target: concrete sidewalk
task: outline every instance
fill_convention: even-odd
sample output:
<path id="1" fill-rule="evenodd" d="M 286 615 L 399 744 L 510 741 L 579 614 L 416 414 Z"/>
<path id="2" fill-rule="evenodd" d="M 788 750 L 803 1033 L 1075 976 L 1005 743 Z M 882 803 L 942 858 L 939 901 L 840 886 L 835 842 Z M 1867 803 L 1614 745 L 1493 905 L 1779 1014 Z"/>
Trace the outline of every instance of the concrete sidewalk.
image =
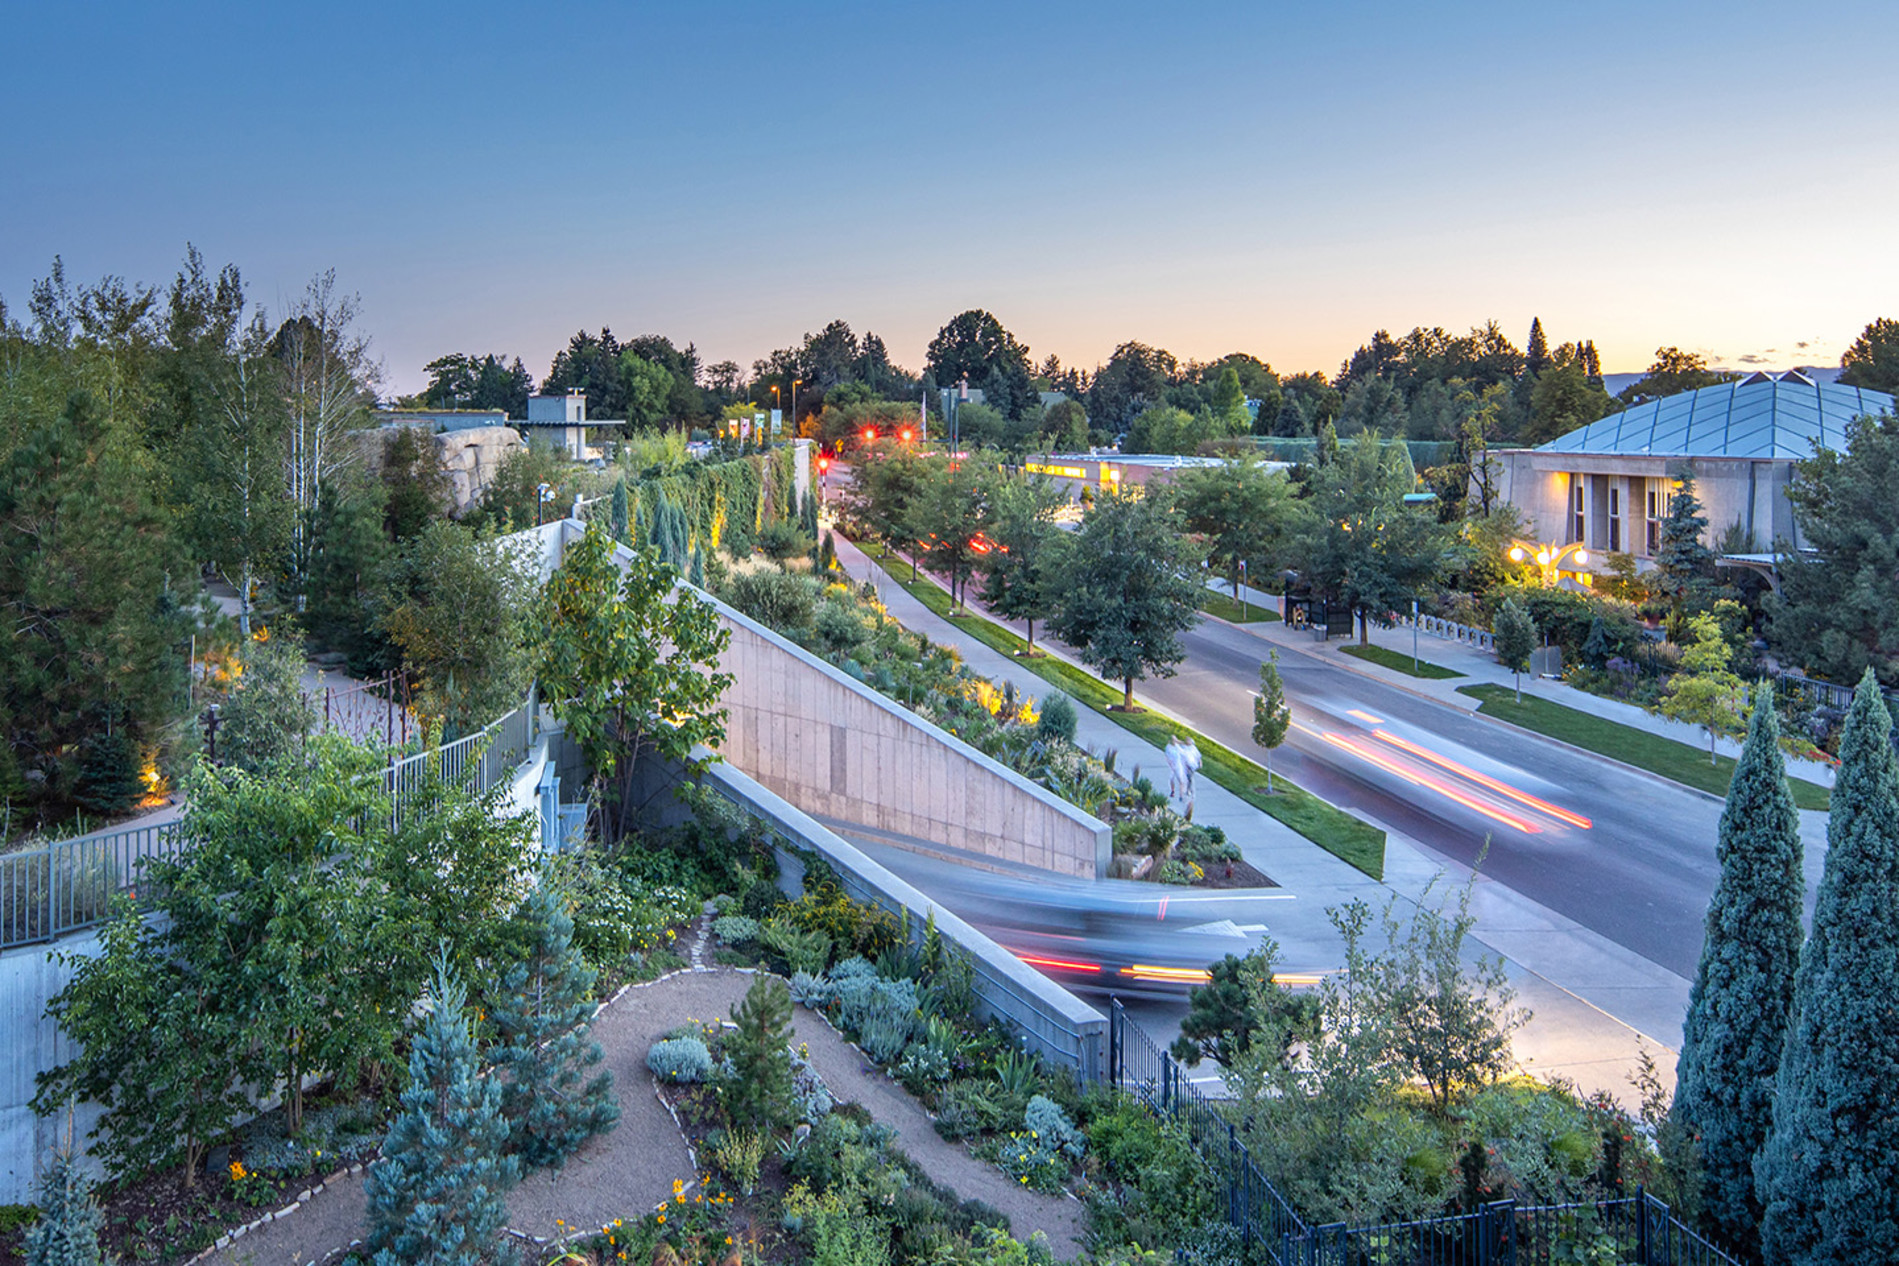
<path id="1" fill-rule="evenodd" d="M 1515 688 L 1518 678 L 1498 662 L 1494 653 L 1470 643 L 1455 641 L 1420 631 L 1415 638 L 1417 658 L 1463 675 L 1448 679 L 1421 678 L 1344 653 L 1344 647 L 1357 644 L 1357 637 L 1318 642 L 1309 630 L 1296 630 L 1279 621 L 1234 625 L 1267 642 L 1323 657 L 1329 664 L 1473 713 L 1481 701 L 1459 692 L 1459 687 L 1485 683 Z M 1709 737 L 1701 727 L 1664 718 L 1641 707 L 1580 690 L 1561 681 L 1521 674 L 1521 692 L 1635 729 L 1668 738 L 1705 753 Z M 1387 629 L 1373 625 L 1368 632 L 1370 644 L 1410 659 L 1414 650 L 1414 630 L 1406 624 Z M 1821 762 L 1789 760 L 1789 775 L 1830 789 L 1833 784 L 1834 768 Z M 1248 602 L 1279 611 L 1280 597 L 1241 585 Z M 1715 751 L 1736 758 L 1742 745 L 1736 740 L 1718 736 Z M 1231 597 L 1233 587 L 1216 580 L 1208 588 Z"/>
<path id="2" fill-rule="evenodd" d="M 1665 1080 L 1670 1082 L 1689 982 L 1480 874 L 1474 880 L 1472 906 L 1482 947 L 1502 956 L 1521 1003 L 1534 1011 L 1534 1020 L 1515 1036 L 1518 1062 L 1540 1076 L 1564 1076 L 1586 1092 L 1602 1090 L 1633 1106 L 1636 1098 L 1628 1082 L 1644 1045 L 1655 1057 Z M 1295 897 L 1273 903 L 1267 922 L 1287 970 L 1325 970 L 1340 965 L 1342 945 L 1325 912 L 1355 899 L 1379 908 L 1392 896 L 1411 903 L 1428 894 L 1439 902 L 1472 877 L 1467 869 L 1442 862 L 1382 822 L 1388 834 L 1385 882 L 1377 882 L 1204 777 L 1199 781 L 1195 822 L 1220 826 L 1246 859 Z M 1038 698 L 1054 689 L 1020 661 L 987 646 L 953 622 L 936 615 L 894 581 L 853 543 L 838 537 L 838 562 L 854 578 L 875 583 L 892 618 L 939 643 L 955 646 L 972 670 Z M 1095 752 L 1116 751 L 1118 771 L 1127 776 L 1139 768 L 1155 776 L 1165 769 L 1164 753 L 1088 707 L 1078 707 L 1077 740 Z M 1476 702 L 1459 695 L 1467 709 Z"/>

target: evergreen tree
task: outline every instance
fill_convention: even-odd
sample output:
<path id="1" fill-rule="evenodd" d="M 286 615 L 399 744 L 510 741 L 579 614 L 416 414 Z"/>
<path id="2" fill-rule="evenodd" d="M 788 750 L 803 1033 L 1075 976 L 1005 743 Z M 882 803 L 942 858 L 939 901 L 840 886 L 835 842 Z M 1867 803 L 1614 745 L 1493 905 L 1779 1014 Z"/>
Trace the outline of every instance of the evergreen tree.
<path id="1" fill-rule="evenodd" d="M 1549 363 L 1549 350 L 1546 336 L 1540 322 L 1540 317 L 1533 317 L 1526 345 L 1524 365 L 1525 375 L 1534 375 L 1540 373 Z"/>
<path id="2" fill-rule="evenodd" d="M 380 626 L 383 591 L 394 550 L 383 530 L 384 492 L 378 483 L 350 491 L 332 482 L 319 492 L 309 537 L 310 549 L 305 628 L 321 647 L 346 653 L 351 674 L 362 678 L 385 672 L 395 661 L 394 650 Z"/>
<path id="3" fill-rule="evenodd" d="M 609 515 L 609 526 L 613 539 L 621 543 L 629 543 L 629 510 L 626 480 L 622 478 L 615 483 L 612 493 Z"/>
<path id="4" fill-rule="evenodd" d="M 757 976 L 743 1001 L 731 1011 L 738 1030 L 727 1039 L 726 1051 L 733 1064 L 733 1077 L 723 1086 L 724 1103 L 735 1126 L 765 1132 L 784 1124 L 790 1118 L 793 1086 L 790 1049 L 792 1008 L 789 991 L 782 980 L 763 974 Z"/>
<path id="5" fill-rule="evenodd" d="M 703 550 L 699 548 L 693 548 L 691 555 L 687 579 L 693 586 L 702 590 L 706 587 L 706 579 Z"/>
<path id="6" fill-rule="evenodd" d="M 445 950 L 436 962 L 431 1011 L 416 1034 L 409 1065 L 409 1081 L 400 1098 L 401 1109 L 384 1142 L 381 1159 L 370 1168 L 364 1182 L 368 1208 L 367 1249 L 378 1266 L 466 1266 L 502 1260 L 505 1255 L 500 1239 L 507 1213 L 504 1196 L 520 1175 L 518 1158 L 503 1154 L 510 1131 L 500 1112 L 502 1089 L 498 1079 L 481 1076 L 478 1054 L 465 1011 L 465 990 L 448 966 Z"/>
<path id="7" fill-rule="evenodd" d="M 1762 1213 L 1755 1199 L 1752 1163 L 1771 1125 L 1775 1077 L 1783 1050 L 1802 936 L 1804 884 L 1798 814 L 1785 775 L 1771 685 L 1763 684 L 1758 691 L 1745 745 L 1733 775 L 1718 835 L 1719 879 L 1706 916 L 1706 935 L 1686 1018 L 1671 1120 L 1681 1124 L 1693 1139 L 1703 1174 L 1708 1218 L 1728 1243 L 1753 1250 Z"/>
<path id="8" fill-rule="evenodd" d="M 1894 1014 L 1893 990 L 1899 971 L 1899 773 L 1890 736 L 1891 718 L 1869 670 L 1857 689 L 1841 742 L 1839 775 L 1832 793 L 1826 859 L 1809 937 L 1801 955 L 1787 1037 L 1777 1073 L 1772 1129 L 1753 1169 L 1763 1210 L 1762 1249 L 1769 1266 L 1899 1261 L 1899 1184 L 1893 1181 L 1894 1156 L 1899 1156 L 1899 1113 L 1893 1112 L 1894 1087 L 1899 1085 L 1899 1021 Z"/>
<path id="9" fill-rule="evenodd" d="M 39 1218 L 25 1233 L 25 1266 L 102 1266 L 106 1259 L 97 1241 L 105 1220 L 88 1183 L 71 1154 L 56 1154 L 41 1179 L 38 1197 Z"/>
<path id="10" fill-rule="evenodd" d="M 1684 473 L 1669 503 L 1669 514 L 1662 527 L 1662 541 L 1656 558 L 1657 588 L 1672 603 L 1670 639 L 1679 641 L 1679 628 L 1688 600 L 1705 589 L 1707 574 L 1712 565 L 1713 553 L 1702 541 L 1709 523 L 1695 494 L 1693 473 Z"/>
<path id="11" fill-rule="evenodd" d="M 295 755 L 318 719 L 300 680 L 304 666 L 303 642 L 293 634 L 282 634 L 262 643 L 247 643 L 242 650 L 243 673 L 223 708 L 218 736 L 221 763 L 256 774 Z"/>
<path id="12" fill-rule="evenodd" d="M 507 972 L 493 1016 L 500 1047 L 495 1054 L 496 1067 L 508 1074 L 500 1108 L 510 1127 L 510 1146 L 529 1166 L 559 1166 L 587 1140 L 614 1127 L 620 1115 L 610 1071 L 587 1077 L 603 1057 L 600 1045 L 589 1037 L 593 1008 L 588 996 L 596 977 L 572 942 L 573 924 L 565 909 L 565 898 L 545 874 L 519 916 L 527 935 L 527 956 Z"/>

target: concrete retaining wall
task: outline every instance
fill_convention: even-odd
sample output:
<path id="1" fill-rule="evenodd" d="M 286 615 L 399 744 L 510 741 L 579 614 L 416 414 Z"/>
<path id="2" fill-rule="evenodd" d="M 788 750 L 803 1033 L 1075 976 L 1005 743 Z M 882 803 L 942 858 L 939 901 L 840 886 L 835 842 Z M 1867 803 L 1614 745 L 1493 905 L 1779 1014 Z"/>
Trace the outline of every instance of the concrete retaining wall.
<path id="1" fill-rule="evenodd" d="M 860 827 L 899 847 L 948 850 L 1090 879 L 1105 876 L 1111 854 L 1111 831 L 1105 824 L 715 598 L 703 594 L 732 636 L 720 666 L 736 679 L 722 700 L 728 711 L 727 736 L 719 752 L 727 761 L 807 814 Z M 579 539 L 585 525 L 566 521 L 514 538 L 546 551 L 539 571 L 549 575 L 568 544 Z"/>
<path id="2" fill-rule="evenodd" d="M 0 1061 L 0 1204 L 33 1203 L 37 1164 L 68 1143 L 67 1117 L 39 1118 L 29 1106 L 35 1092 L 37 1075 L 60 1066 L 73 1056 L 73 1044 L 45 1014 L 47 1003 L 70 983 L 78 964 L 60 958 L 84 960 L 101 952 L 96 930 L 64 937 L 55 948 L 44 945 L 22 946 L 0 954 L 0 1028 L 7 1057 Z M 83 1151 L 87 1132 L 96 1124 L 102 1109 L 90 1103 L 79 1106 L 71 1120 L 71 1137 L 76 1149 Z"/>
<path id="3" fill-rule="evenodd" d="M 1087 1079 L 1098 1081 L 1105 1066 L 1108 1021 L 1092 1006 L 1029 967 L 977 929 L 896 876 L 810 816 L 728 762 L 713 763 L 699 780 L 777 833 L 789 845 L 815 852 L 835 869 L 847 896 L 907 918 L 912 934 L 920 940 L 932 917 L 939 936 L 964 952 L 974 968 L 974 987 L 983 1013 L 1004 1020 L 1021 1035 L 1027 1048 Z M 666 792 L 682 778 L 679 767 L 650 762 L 636 778 L 652 819 L 682 821 L 689 813 Z M 781 848 L 779 861 L 793 879 L 801 877 L 802 864 Z"/>

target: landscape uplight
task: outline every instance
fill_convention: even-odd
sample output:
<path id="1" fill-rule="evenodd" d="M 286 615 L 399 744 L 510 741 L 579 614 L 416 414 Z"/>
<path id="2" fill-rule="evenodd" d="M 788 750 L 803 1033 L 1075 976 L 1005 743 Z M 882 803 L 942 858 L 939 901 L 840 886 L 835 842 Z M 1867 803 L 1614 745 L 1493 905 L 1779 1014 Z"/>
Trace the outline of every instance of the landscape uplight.
<path id="1" fill-rule="evenodd" d="M 1525 552 L 1521 546 L 1512 546 L 1508 552 L 1508 556 L 1512 562 L 1522 562 L 1525 556 Z"/>

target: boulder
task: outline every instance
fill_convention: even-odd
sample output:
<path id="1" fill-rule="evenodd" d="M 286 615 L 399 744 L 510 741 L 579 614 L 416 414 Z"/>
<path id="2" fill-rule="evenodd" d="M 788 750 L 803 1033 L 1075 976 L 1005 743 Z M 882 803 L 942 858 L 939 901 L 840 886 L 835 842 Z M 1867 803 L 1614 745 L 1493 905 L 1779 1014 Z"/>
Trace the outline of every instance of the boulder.
<path id="1" fill-rule="evenodd" d="M 515 429 L 504 426 L 489 426 L 441 432 L 434 435 L 441 464 L 450 481 L 450 515 L 459 518 L 473 505 L 492 482 L 503 461 L 512 453 L 526 449 L 527 445 Z"/>

